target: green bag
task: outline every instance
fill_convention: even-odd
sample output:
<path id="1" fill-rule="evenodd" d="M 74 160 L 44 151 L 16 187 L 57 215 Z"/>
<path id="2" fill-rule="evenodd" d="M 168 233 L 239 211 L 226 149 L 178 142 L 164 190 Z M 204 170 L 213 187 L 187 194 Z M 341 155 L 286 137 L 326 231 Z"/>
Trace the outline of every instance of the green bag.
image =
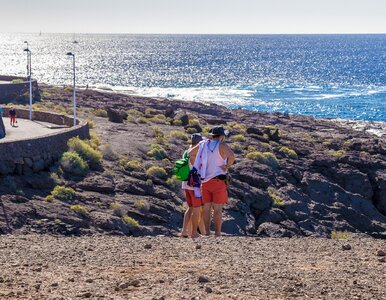
<path id="1" fill-rule="evenodd" d="M 176 178 L 177 179 L 181 181 L 187 181 L 189 176 L 190 171 L 189 160 L 189 156 L 187 151 L 185 151 L 182 159 L 180 159 L 176 161 L 172 171 Z"/>

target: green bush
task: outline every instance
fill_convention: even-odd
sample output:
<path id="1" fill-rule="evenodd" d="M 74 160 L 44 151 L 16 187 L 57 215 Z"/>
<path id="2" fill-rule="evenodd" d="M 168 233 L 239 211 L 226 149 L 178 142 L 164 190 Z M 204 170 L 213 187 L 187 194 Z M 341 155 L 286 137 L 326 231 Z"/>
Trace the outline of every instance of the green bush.
<path id="1" fill-rule="evenodd" d="M 96 109 L 92 110 L 92 112 L 95 116 L 102 117 L 106 118 L 108 115 L 107 116 L 107 111 L 103 109 Z"/>
<path id="2" fill-rule="evenodd" d="M 73 205 L 69 207 L 71 208 L 70 209 L 82 215 L 87 215 L 88 211 L 87 210 L 84 206 L 80 205 Z"/>
<path id="3" fill-rule="evenodd" d="M 139 111 L 134 109 L 131 109 L 127 111 L 127 113 L 129 116 L 138 117 L 136 118 L 143 116 L 143 113 Z"/>
<path id="4" fill-rule="evenodd" d="M 47 196 L 43 199 L 47 202 L 51 203 L 55 201 L 55 197 L 51 195 L 49 195 Z"/>
<path id="5" fill-rule="evenodd" d="M 144 124 L 149 123 L 148 119 L 147 119 L 144 117 L 140 117 L 136 119 L 136 122 L 139 124 Z"/>
<path id="6" fill-rule="evenodd" d="M 167 120 L 166 116 L 161 114 L 156 114 L 158 115 L 155 115 L 151 118 L 149 120 L 150 122 L 158 124 L 167 124 Z"/>
<path id="7" fill-rule="evenodd" d="M 247 153 L 246 158 L 252 160 L 257 161 L 261 163 L 265 164 L 273 168 L 277 168 L 279 165 L 279 163 L 276 157 L 273 153 L 269 152 L 262 152 L 255 151 Z"/>
<path id="8" fill-rule="evenodd" d="M 122 217 L 123 221 L 131 228 L 138 228 L 139 226 L 138 220 L 137 222 L 134 218 L 133 218 L 126 215 Z"/>
<path id="9" fill-rule="evenodd" d="M 136 160 L 130 160 L 130 161 L 125 158 L 121 158 L 119 162 L 122 167 L 126 170 L 131 171 L 138 171 L 142 169 L 142 167 L 141 162 L 140 162 Z"/>
<path id="10" fill-rule="evenodd" d="M 152 166 L 146 170 L 146 174 L 150 176 L 159 177 L 157 178 L 165 179 L 167 177 L 167 173 L 164 168 L 156 166 Z"/>
<path id="11" fill-rule="evenodd" d="M 65 173 L 81 176 L 85 175 L 88 171 L 89 170 L 89 166 L 88 165 L 78 153 L 71 151 L 69 152 L 64 152 L 60 160 L 60 165 L 62 169 Z"/>
<path id="12" fill-rule="evenodd" d="M 161 146 L 158 144 L 151 144 L 151 148 L 147 153 L 147 155 L 152 157 L 157 160 L 161 160 L 167 157 L 167 153 L 165 149 Z"/>
<path id="13" fill-rule="evenodd" d="M 141 200 L 136 200 L 134 204 L 135 207 L 139 210 L 143 212 L 148 212 L 150 209 L 150 205 L 148 201 L 144 199 L 139 199 Z"/>
<path id="14" fill-rule="evenodd" d="M 243 150 L 243 149 L 242 145 L 238 142 L 235 142 L 230 145 L 230 146 L 233 151 L 237 153 L 241 153 Z"/>
<path id="15" fill-rule="evenodd" d="M 24 82 L 24 80 L 20 79 L 14 79 L 10 82 L 13 84 L 19 84 Z"/>
<path id="16" fill-rule="evenodd" d="M 347 153 L 343 150 L 340 150 L 336 151 L 332 151 L 331 154 L 334 158 L 338 159 L 345 155 Z"/>
<path id="17" fill-rule="evenodd" d="M 283 146 L 283 148 L 282 146 L 279 150 L 279 152 L 285 153 L 284 154 L 291 158 L 295 159 L 299 158 L 298 157 L 297 153 L 293 150 L 288 148 L 288 147 Z"/>
<path id="18" fill-rule="evenodd" d="M 96 166 L 100 165 L 102 158 L 102 154 L 100 151 L 96 150 L 93 148 L 86 142 L 77 137 L 74 137 L 69 140 L 67 144 L 70 150 L 70 151 L 74 151 L 76 152 L 86 161 L 92 166 Z"/>
<path id="19" fill-rule="evenodd" d="M 233 122 L 228 122 L 228 124 L 227 125 L 233 129 L 237 131 L 246 132 L 247 128 L 244 124 L 240 124 L 236 122 L 232 121 Z"/>
<path id="20" fill-rule="evenodd" d="M 100 145 L 100 140 L 98 136 L 93 132 L 90 132 L 90 140 L 88 140 L 88 143 L 93 149 L 98 150 L 98 148 Z"/>
<path id="21" fill-rule="evenodd" d="M 235 141 L 244 141 L 245 139 L 244 135 L 242 134 L 236 134 L 238 135 L 231 136 L 231 139 Z"/>
<path id="22" fill-rule="evenodd" d="M 193 126 L 200 125 L 200 121 L 197 119 L 190 119 L 189 121 L 189 125 Z"/>
<path id="23" fill-rule="evenodd" d="M 76 194 L 75 190 L 69 187 L 60 186 L 56 186 L 51 193 L 52 196 L 56 199 L 65 201 L 68 200 L 72 200 L 75 198 Z"/>
<path id="24" fill-rule="evenodd" d="M 179 139 L 184 141 L 188 141 L 189 139 L 185 133 L 180 131 L 174 130 L 172 130 L 168 135 L 169 138 L 174 138 Z"/>
<path id="25" fill-rule="evenodd" d="M 350 235 L 349 232 L 345 231 L 337 231 L 333 230 L 331 233 L 331 239 L 338 240 L 346 240 L 348 239 Z"/>
<path id="26" fill-rule="evenodd" d="M 166 182 L 168 186 L 174 190 L 179 190 L 181 186 L 181 181 L 177 180 L 176 176 L 173 175 L 172 177 L 168 178 Z"/>
<path id="27" fill-rule="evenodd" d="M 187 134 L 192 134 L 197 133 L 197 132 L 196 128 L 190 127 L 191 128 L 187 128 L 186 131 Z"/>
<path id="28" fill-rule="evenodd" d="M 118 155 L 112 148 L 109 144 L 106 144 L 102 146 L 102 150 L 103 158 L 108 160 L 113 161 L 117 160 L 119 157 Z"/>
<path id="29" fill-rule="evenodd" d="M 177 120 L 173 120 L 172 125 L 177 126 L 182 126 L 182 121 L 178 119 Z"/>
<path id="30" fill-rule="evenodd" d="M 284 206 L 285 204 L 285 203 L 281 198 L 274 190 L 273 188 L 268 188 L 268 194 L 271 199 L 272 199 L 273 203 L 274 206 L 279 207 L 279 208 Z"/>

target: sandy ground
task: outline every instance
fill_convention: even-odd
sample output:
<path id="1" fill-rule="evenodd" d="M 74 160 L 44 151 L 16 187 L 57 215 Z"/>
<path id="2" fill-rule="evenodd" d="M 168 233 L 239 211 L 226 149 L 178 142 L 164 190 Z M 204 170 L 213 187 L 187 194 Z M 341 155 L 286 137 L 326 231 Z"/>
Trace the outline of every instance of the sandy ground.
<path id="1" fill-rule="evenodd" d="M 3 117 L 3 119 L 6 131 L 6 137 L 0 140 L 0 144 L 2 142 L 16 141 L 28 138 L 33 138 L 59 132 L 64 128 L 49 128 L 49 125 L 55 125 L 50 123 L 44 122 L 37 122 L 18 118 L 14 128 L 9 123 L 9 117 Z"/>
<path id="2" fill-rule="evenodd" d="M 79 299 L 83 298 L 100 299 L 386 299 L 386 268 L 385 257 L 378 252 L 386 249 L 385 241 L 362 237 L 351 237 L 345 241 L 341 241 L 317 238 L 263 239 L 244 237 L 199 238 L 195 240 L 160 236 L 142 238 L 98 236 L 75 238 L 56 237 L 47 235 L 29 235 L 25 236 L 0 236 L 0 299 Z M 343 244 L 350 244 L 351 250 L 343 250 Z"/>

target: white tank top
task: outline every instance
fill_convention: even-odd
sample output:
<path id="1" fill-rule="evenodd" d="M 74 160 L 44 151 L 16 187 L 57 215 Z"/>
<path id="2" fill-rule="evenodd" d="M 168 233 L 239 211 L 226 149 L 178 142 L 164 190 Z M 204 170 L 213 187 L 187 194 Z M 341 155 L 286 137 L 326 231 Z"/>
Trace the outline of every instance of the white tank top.
<path id="1" fill-rule="evenodd" d="M 226 174 L 226 172 L 222 170 L 221 166 L 225 165 L 227 161 L 223 159 L 219 151 L 220 141 L 215 141 L 211 140 L 211 141 L 207 143 L 206 147 L 208 147 L 207 150 L 207 163 L 206 174 L 205 179 L 201 182 L 206 182 L 215 177 L 219 175 Z"/>

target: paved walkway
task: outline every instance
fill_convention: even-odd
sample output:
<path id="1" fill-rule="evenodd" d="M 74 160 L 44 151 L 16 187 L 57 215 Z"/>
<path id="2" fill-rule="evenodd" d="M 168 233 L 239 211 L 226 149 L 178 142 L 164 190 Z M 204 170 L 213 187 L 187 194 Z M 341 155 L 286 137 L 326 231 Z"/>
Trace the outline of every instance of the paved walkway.
<path id="1" fill-rule="evenodd" d="M 0 140 L 0 144 L 4 142 L 14 141 L 21 140 L 28 138 L 35 138 L 41 136 L 48 135 L 46 134 L 56 133 L 64 130 L 64 128 L 49 128 L 50 125 L 54 126 L 55 124 L 37 121 L 32 121 L 25 119 L 17 119 L 16 127 L 11 127 L 9 123 L 9 117 L 3 117 L 3 121 L 5 125 L 6 133 L 6 137 Z"/>

